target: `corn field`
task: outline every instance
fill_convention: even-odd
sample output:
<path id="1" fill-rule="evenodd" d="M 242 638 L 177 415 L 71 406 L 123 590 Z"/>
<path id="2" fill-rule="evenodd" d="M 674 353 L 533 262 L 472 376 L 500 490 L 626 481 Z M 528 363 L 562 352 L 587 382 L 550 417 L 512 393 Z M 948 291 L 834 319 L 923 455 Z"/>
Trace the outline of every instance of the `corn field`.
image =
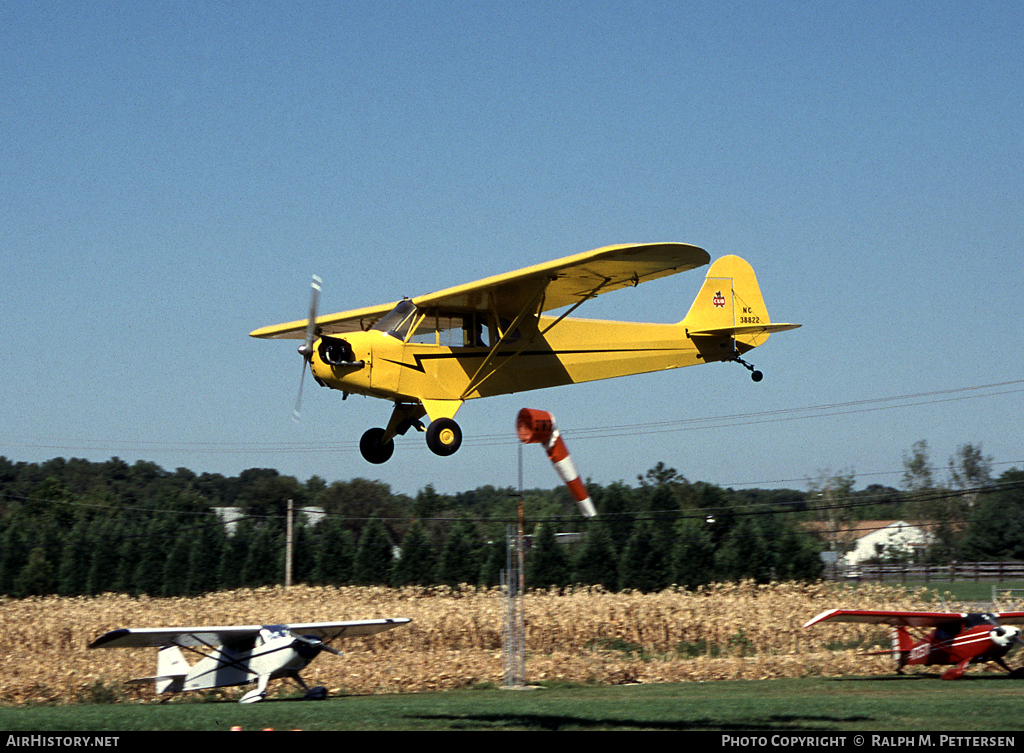
<path id="1" fill-rule="evenodd" d="M 345 657 L 322 654 L 302 674 L 309 685 L 325 685 L 332 694 L 399 693 L 461 688 L 502 681 L 502 614 L 505 602 L 499 589 L 463 588 L 310 587 L 296 586 L 217 592 L 194 598 L 155 598 L 108 594 L 97 597 L 0 599 L 0 702 L 10 704 L 95 700 L 98 690 L 125 700 L 155 700 L 152 684 L 121 686 L 126 680 L 155 674 L 156 649 L 86 649 L 102 633 L 119 628 L 282 623 L 408 617 L 413 623 L 372 637 L 350 639 L 338 644 Z M 692 592 L 673 588 L 658 593 L 608 592 L 595 587 L 525 594 L 526 682 L 558 681 L 609 684 L 777 678 L 809 675 L 888 674 L 892 666 L 887 656 L 860 656 L 865 648 L 888 647 L 888 628 L 854 624 L 821 625 L 803 630 L 803 623 L 827 608 L 932 609 L 926 589 L 910 592 L 873 583 L 842 592 L 841 604 L 831 585 L 785 583 L 762 585 L 744 582 L 715 585 Z M 294 692 L 289 682 L 274 681 L 269 691 Z M 223 694 L 231 699 L 242 691 L 228 688 Z"/>

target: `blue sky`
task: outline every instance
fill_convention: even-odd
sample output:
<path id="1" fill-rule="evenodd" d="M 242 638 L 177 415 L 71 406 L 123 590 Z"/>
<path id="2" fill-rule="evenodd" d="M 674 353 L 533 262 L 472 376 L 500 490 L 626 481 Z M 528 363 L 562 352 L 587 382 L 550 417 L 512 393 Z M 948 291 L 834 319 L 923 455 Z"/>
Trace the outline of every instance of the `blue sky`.
<path id="1" fill-rule="evenodd" d="M 0 9 L 0 244 L 4 399 L 0 404 L 0 453 L 13 460 L 115 457 L 233 475 L 248 467 L 272 467 L 299 478 L 376 478 L 409 495 L 429 484 L 444 492 L 518 483 L 514 417 L 522 406 L 552 411 L 582 474 L 600 483 L 634 479 L 660 459 L 692 479 L 727 485 L 804 488 L 823 472 L 854 471 L 858 484 L 899 484 L 903 453 L 925 438 L 939 467 L 963 443 L 979 444 L 1000 472 L 1024 461 L 1019 435 L 1024 392 L 1020 254 L 1024 229 L 1024 8 L 1017 3 L 721 2 L 376 2 L 17 2 Z M 758 385 L 737 365 L 722 364 L 471 402 L 459 412 L 465 444 L 451 459 L 432 456 L 418 436 L 400 438 L 394 458 L 383 467 L 365 464 L 356 447 L 363 430 L 387 422 L 387 403 L 318 390 L 307 380 L 301 424 L 290 419 L 302 365 L 293 343 L 253 340 L 249 330 L 305 316 L 311 274 L 324 278 L 324 313 L 413 296 L 611 243 L 681 241 L 752 262 L 773 319 L 801 323 L 802 329 L 774 336 L 749 358 L 766 376 Z M 703 279 L 699 270 L 602 297 L 578 312 L 582 316 L 650 321 L 681 320 Z M 559 485 L 538 447 L 523 452 L 526 486 Z"/>

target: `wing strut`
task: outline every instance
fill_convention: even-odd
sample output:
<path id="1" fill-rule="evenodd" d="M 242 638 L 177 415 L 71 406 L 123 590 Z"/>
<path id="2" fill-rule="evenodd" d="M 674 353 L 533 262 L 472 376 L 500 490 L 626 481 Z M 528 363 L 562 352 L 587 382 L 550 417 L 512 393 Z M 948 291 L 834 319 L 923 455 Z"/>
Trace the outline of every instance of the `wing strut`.
<path id="1" fill-rule="evenodd" d="M 470 393 L 477 388 L 500 368 L 502 364 L 481 377 L 482 373 L 493 361 L 500 347 L 517 328 L 520 324 L 538 305 L 543 298 L 547 284 L 540 287 L 507 328 L 501 334 L 498 340 L 490 349 L 484 360 L 473 375 L 459 399 L 464 401 Z M 521 353 L 536 338 L 528 338 L 505 363 Z"/>
<path id="2" fill-rule="evenodd" d="M 518 356 L 538 338 L 541 338 L 555 326 L 571 314 L 583 303 L 597 296 L 604 287 L 610 283 L 611 279 L 606 277 L 601 283 L 582 297 L 542 331 L 538 331 L 535 335 L 525 340 L 512 355 L 492 370 L 481 376 L 485 370 L 493 361 L 500 347 L 526 316 L 531 313 L 543 298 L 547 285 L 542 286 L 520 312 L 510 326 L 505 329 L 469 382 L 467 387 L 460 396 L 460 400 L 465 400 L 469 394 L 480 386 L 503 366 Z"/>

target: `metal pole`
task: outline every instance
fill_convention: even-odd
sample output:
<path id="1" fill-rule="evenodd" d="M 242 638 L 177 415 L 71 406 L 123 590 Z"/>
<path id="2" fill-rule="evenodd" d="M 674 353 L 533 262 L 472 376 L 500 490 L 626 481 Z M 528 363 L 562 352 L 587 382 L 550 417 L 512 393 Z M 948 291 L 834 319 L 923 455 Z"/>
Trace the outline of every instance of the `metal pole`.
<path id="1" fill-rule="evenodd" d="M 286 534 L 286 561 L 285 586 L 289 588 L 292 584 L 293 538 L 293 500 L 288 498 L 287 503 Z"/>

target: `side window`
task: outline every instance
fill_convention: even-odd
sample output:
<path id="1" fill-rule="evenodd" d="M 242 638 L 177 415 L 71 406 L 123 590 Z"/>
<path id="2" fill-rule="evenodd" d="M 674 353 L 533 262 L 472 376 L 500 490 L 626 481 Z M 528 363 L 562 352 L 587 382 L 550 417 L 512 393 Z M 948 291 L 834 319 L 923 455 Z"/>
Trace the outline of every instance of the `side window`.
<path id="1" fill-rule="evenodd" d="M 488 319 L 485 314 L 429 311 L 423 319 L 409 340 L 411 342 L 457 348 L 472 346 L 485 347 L 492 341 Z"/>
<path id="2" fill-rule="evenodd" d="M 486 313 L 478 312 L 459 312 L 428 310 L 414 331 L 408 338 L 408 342 L 424 345 L 437 345 L 454 348 L 471 347 L 489 347 L 498 342 L 500 332 L 509 326 L 509 321 L 500 320 L 500 330 L 495 325 L 494 319 Z M 414 320 L 410 318 L 392 328 L 390 334 L 408 335 L 408 328 Z M 505 343 L 514 342 L 520 338 L 518 330 L 508 334 Z"/>

